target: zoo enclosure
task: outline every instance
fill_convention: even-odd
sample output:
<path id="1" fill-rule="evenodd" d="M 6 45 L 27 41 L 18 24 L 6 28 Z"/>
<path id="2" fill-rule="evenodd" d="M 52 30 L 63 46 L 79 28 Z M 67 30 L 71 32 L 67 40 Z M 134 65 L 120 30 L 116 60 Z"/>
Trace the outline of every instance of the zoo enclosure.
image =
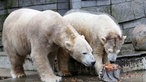
<path id="1" fill-rule="evenodd" d="M 14 10 L 25 7 L 26 8 L 30 8 L 40 10 L 45 10 L 49 9 L 54 10 L 58 12 L 62 15 L 66 12 L 71 9 L 83 9 L 89 11 L 100 12 L 107 13 L 114 17 L 120 25 L 122 30 L 123 30 L 125 36 L 126 34 L 127 38 L 123 47 L 120 54 L 121 56 L 127 54 L 125 55 L 130 55 L 135 53 L 135 51 L 131 42 L 131 33 L 135 26 L 142 24 L 146 24 L 146 0 L 0 0 L 0 41 L 1 49 L 0 47 L 1 52 L 0 57 L 0 68 L 8 68 L 10 67 L 8 59 L 6 55 L 3 51 L 1 41 L 1 34 L 3 25 L 3 21 L 4 21 L 8 14 Z M 32 61 L 28 58 L 25 65 L 25 68 L 29 70 L 33 70 L 32 63 L 28 64 L 27 63 Z"/>

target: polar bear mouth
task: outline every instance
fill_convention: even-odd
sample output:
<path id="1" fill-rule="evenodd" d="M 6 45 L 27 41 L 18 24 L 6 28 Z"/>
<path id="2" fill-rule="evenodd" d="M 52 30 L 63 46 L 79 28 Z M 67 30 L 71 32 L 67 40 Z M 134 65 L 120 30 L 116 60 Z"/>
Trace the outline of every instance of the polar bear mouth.
<path id="1" fill-rule="evenodd" d="M 111 62 L 115 62 L 117 58 L 117 54 L 113 53 L 109 53 L 108 56 L 108 60 Z"/>
<path id="2" fill-rule="evenodd" d="M 86 67 L 88 67 L 93 66 L 91 64 L 83 63 Z"/>

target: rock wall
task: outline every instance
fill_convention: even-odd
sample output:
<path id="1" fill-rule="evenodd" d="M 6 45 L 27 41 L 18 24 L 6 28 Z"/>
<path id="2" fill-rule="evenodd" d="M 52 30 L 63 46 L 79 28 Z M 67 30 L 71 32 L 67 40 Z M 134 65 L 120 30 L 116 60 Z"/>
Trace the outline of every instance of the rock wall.
<path id="1" fill-rule="evenodd" d="M 7 16 L 8 14 L 17 9 L 22 8 L 30 8 L 40 10 L 45 10 L 50 9 L 58 12 L 62 15 L 67 11 L 69 10 L 69 0 L 0 0 L 0 33 L 2 30 L 2 28 L 3 22 Z M 1 33 L 0 34 L 1 36 Z"/>
<path id="2" fill-rule="evenodd" d="M 71 8 L 76 9 L 80 9 L 78 8 L 82 9 L 95 12 L 100 12 L 107 13 L 114 17 L 115 20 L 120 24 L 121 28 L 123 31 L 124 35 L 128 36 L 127 37 L 127 38 L 120 54 L 121 55 L 126 55 L 133 54 L 137 51 L 135 51 L 132 44 L 131 43 L 131 34 L 135 26 L 137 26 L 141 24 L 146 24 L 146 0 L 71 0 L 72 6 L 71 4 Z"/>
<path id="3" fill-rule="evenodd" d="M 5 0 L 0 0 L 0 31 L 1 33 L 2 29 L 3 22 L 9 13 L 16 9 L 21 8 L 31 8 L 39 10 L 44 10 L 49 9 L 57 11 L 62 15 L 67 11 L 70 9 L 82 9 L 90 11 L 107 13 L 114 17 L 116 21 L 120 24 L 122 31 L 123 29 L 124 35 L 127 35 L 127 38 L 125 42 L 124 48 L 121 54 L 125 54 L 125 48 L 127 48 L 126 51 L 127 54 L 128 49 L 130 53 L 134 53 L 133 48 L 131 44 L 131 33 L 134 27 L 139 25 L 142 24 L 146 24 L 146 0 Z M 0 41 L 0 46 L 1 44 L 1 39 Z M 1 34 L 0 32 L 0 36 L 1 38 Z M 131 47 L 130 49 L 128 48 Z M 132 50 L 133 52 L 130 51 Z"/>

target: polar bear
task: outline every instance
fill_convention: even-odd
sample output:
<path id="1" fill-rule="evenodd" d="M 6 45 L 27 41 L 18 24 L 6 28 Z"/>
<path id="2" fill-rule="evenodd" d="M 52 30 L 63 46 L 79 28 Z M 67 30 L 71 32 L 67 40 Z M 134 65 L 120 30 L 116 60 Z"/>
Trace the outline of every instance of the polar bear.
<path id="1" fill-rule="evenodd" d="M 31 9 L 27 9 L 23 8 L 25 9 L 19 9 L 12 12 L 6 19 L 4 23 L 2 37 L 2 39 L 5 51 L 8 53 L 8 56 L 10 60 L 12 68 L 11 69 L 11 73 L 13 78 L 19 78 L 25 76 L 24 70 L 23 68 L 23 64 L 26 56 L 29 54 L 36 65 L 42 81 L 49 82 L 53 82 L 60 81 L 61 77 L 55 75 L 49 62 L 47 56 L 51 58 L 54 54 L 49 55 L 51 54 L 49 53 L 56 52 L 57 52 L 60 47 L 68 51 L 73 58 L 87 66 L 91 66 L 95 64 L 95 60 L 92 54 L 92 49 L 83 36 L 79 35 L 79 33 L 68 23 L 64 20 L 62 16 L 61 16 L 56 12 L 49 10 L 43 11 L 39 11 Z"/>
<path id="2" fill-rule="evenodd" d="M 103 66 L 101 65 L 116 61 L 117 55 L 119 53 L 123 43 L 126 37 L 122 35 L 122 32 L 119 25 L 116 23 L 115 22 L 109 15 L 105 14 L 99 14 L 91 13 L 84 11 L 77 10 L 77 11 L 72 10 L 68 12 L 62 17 L 69 22 L 80 34 L 85 36 L 85 38 L 88 42 L 92 48 L 93 50 L 93 54 L 95 58 L 96 62 L 95 66 L 94 66 L 96 71 L 99 76 L 99 78 L 101 78 L 102 68 Z M 61 74 L 65 74 L 64 72 Z M 61 65 L 60 68 L 61 70 Z"/>

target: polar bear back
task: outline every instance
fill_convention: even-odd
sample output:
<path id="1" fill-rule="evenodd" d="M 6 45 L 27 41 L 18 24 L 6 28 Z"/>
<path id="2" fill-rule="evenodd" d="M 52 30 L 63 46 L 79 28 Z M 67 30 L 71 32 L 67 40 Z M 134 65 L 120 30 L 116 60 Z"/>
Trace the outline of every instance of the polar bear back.
<path id="1" fill-rule="evenodd" d="M 118 24 L 115 23 L 111 17 L 106 14 L 100 14 L 98 15 L 89 13 L 81 12 L 74 12 L 70 13 L 64 16 L 65 19 L 72 22 L 71 23 L 77 30 L 79 26 L 79 28 L 84 28 L 88 29 L 89 32 L 96 32 L 97 35 L 95 36 L 107 36 L 108 32 L 112 32 L 117 34 L 121 36 L 122 36 L 122 33 L 120 27 L 119 28 Z M 98 31 L 100 28 L 100 32 Z M 94 28 L 89 28 L 92 27 Z"/>
<path id="2" fill-rule="evenodd" d="M 30 9 L 24 9 L 26 8 L 17 10 L 16 11 L 11 13 L 6 19 L 3 26 L 3 33 L 2 37 L 4 48 L 9 49 L 10 46 L 13 50 L 20 51 L 18 52 L 23 53 L 25 54 L 30 53 L 30 48 L 27 38 L 27 27 L 28 29 L 27 25 L 29 21 L 30 23 L 31 18 L 37 14 L 41 12 L 36 10 Z M 23 40 L 23 44 L 22 42 Z"/>

